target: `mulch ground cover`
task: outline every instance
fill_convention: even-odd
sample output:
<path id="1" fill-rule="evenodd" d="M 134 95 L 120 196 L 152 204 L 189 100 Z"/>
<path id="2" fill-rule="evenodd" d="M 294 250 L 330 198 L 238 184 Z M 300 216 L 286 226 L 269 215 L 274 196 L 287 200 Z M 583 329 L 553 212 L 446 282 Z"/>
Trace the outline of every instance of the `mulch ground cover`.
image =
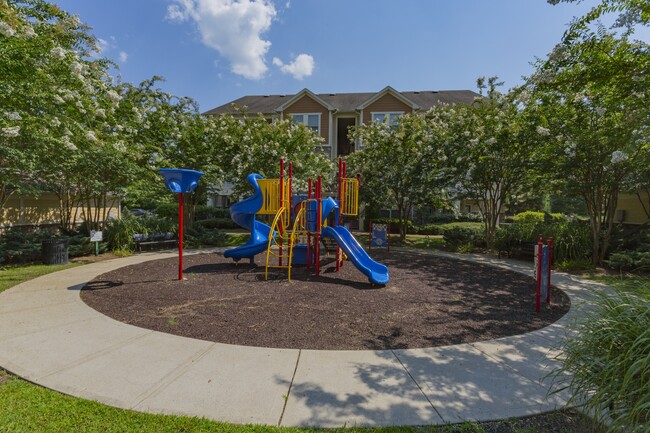
<path id="1" fill-rule="evenodd" d="M 286 270 L 269 270 L 269 281 L 264 280 L 263 254 L 257 257 L 258 266 L 243 261 L 237 264 L 217 253 L 184 256 L 184 281 L 177 281 L 177 258 L 156 260 L 121 268 L 99 276 L 88 284 L 81 294 L 83 300 L 93 308 L 117 320 L 144 328 L 216 342 L 265 347 L 311 349 L 396 349 L 430 347 L 480 341 L 528 332 L 549 325 L 564 315 L 570 307 L 569 298 L 561 291 L 553 287 L 551 306 L 544 306 L 540 314 L 535 314 L 535 282 L 531 277 L 489 266 L 403 250 L 389 252 L 373 250 L 371 254 L 378 261 L 388 266 L 391 280 L 386 286 L 374 286 L 350 262 L 346 262 L 340 272 L 336 272 L 333 259 L 324 259 L 319 277 L 302 267 L 292 268 L 292 281 L 287 280 Z"/>

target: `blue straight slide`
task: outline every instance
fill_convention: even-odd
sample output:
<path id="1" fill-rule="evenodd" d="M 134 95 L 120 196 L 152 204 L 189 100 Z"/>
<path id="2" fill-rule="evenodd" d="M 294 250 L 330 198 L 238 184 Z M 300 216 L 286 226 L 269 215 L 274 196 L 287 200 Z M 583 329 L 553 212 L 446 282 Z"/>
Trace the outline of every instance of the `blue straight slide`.
<path id="1" fill-rule="evenodd" d="M 389 282 L 388 268 L 372 259 L 362 247 L 354 236 L 343 226 L 337 226 L 335 227 L 325 227 L 322 231 L 322 236 L 326 237 L 330 237 L 334 239 L 349 258 L 352 263 L 365 275 L 366 275 L 371 283 L 385 285 Z"/>
<path id="2" fill-rule="evenodd" d="M 266 250 L 271 227 L 255 219 L 256 214 L 262 206 L 263 202 L 263 195 L 256 179 L 262 179 L 261 175 L 253 173 L 247 177 L 247 181 L 253 188 L 255 192 L 252 196 L 234 204 L 230 208 L 231 217 L 235 223 L 251 232 L 250 240 L 245 244 L 228 250 L 223 253 L 226 258 L 233 258 L 236 262 L 243 258 L 252 258 L 256 255 Z"/>

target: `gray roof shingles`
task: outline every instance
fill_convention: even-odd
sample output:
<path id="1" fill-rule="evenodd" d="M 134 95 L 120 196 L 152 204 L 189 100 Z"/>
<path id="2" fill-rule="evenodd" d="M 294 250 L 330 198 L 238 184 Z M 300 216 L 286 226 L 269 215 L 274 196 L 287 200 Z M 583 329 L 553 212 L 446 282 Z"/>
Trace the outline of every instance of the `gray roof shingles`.
<path id="1" fill-rule="evenodd" d="M 257 96 L 245 96 L 202 113 L 208 115 L 235 113 L 235 107 L 243 108 L 246 113 L 276 114 L 276 109 L 295 95 L 261 95 Z M 469 90 L 447 90 L 443 91 L 419 91 L 399 92 L 404 96 L 420 107 L 421 110 L 426 110 L 441 103 L 454 104 L 458 103 L 463 104 L 471 103 L 478 94 Z M 326 93 L 317 95 L 328 103 L 335 107 L 338 112 L 354 112 L 359 105 L 372 97 L 377 93 L 342 93 L 330 94 Z"/>

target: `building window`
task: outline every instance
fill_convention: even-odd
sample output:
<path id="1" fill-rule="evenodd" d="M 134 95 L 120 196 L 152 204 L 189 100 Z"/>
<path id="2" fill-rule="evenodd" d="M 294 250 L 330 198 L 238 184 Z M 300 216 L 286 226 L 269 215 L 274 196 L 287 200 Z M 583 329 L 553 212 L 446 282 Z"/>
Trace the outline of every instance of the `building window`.
<path id="1" fill-rule="evenodd" d="M 382 123 L 387 122 L 391 129 L 395 127 L 397 123 L 399 117 L 405 113 L 401 112 L 373 112 L 371 114 L 372 122 L 377 122 Z"/>
<path id="2" fill-rule="evenodd" d="M 317 113 L 313 114 L 308 113 L 304 114 L 291 114 L 291 119 L 294 124 L 302 124 L 308 127 L 320 135 L 320 120 L 321 114 Z"/>

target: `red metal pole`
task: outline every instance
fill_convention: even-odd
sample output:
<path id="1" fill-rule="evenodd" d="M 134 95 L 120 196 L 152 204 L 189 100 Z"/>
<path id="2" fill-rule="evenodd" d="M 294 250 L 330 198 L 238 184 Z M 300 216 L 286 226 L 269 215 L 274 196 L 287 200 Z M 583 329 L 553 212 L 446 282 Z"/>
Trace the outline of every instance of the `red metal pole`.
<path id="1" fill-rule="evenodd" d="M 183 227 L 184 223 L 183 219 L 184 209 L 184 195 L 182 192 L 179 194 L 178 211 L 179 237 L 178 241 L 179 261 L 178 279 L 183 281 Z"/>
<path id="2" fill-rule="evenodd" d="M 536 312 L 539 313 L 541 306 L 541 283 L 542 275 L 541 277 L 542 269 L 542 251 L 543 243 L 541 234 L 539 234 L 538 242 L 537 259 L 536 285 Z"/>
<path id="3" fill-rule="evenodd" d="M 547 304 L 550 304 L 551 300 L 551 272 L 553 256 L 553 238 L 551 237 L 547 239 L 548 251 L 548 287 L 546 301 Z"/>
<path id="4" fill-rule="evenodd" d="M 320 175 L 317 180 L 316 188 L 317 210 L 317 225 L 316 230 L 314 251 L 315 253 L 315 266 L 316 276 L 320 275 L 320 239 L 321 235 L 322 215 L 322 201 L 321 197 L 322 191 L 322 178 Z"/>
<path id="5" fill-rule="evenodd" d="M 284 205 L 284 174 L 285 176 L 284 160 L 281 158 L 280 163 L 279 195 L 279 200 L 280 202 L 279 205 L 281 209 Z M 282 266 L 282 243 L 283 245 L 282 237 L 284 233 L 284 228 L 282 223 L 282 219 L 280 219 L 279 230 L 279 236 L 278 241 L 279 251 L 278 262 L 279 266 Z"/>
<path id="6" fill-rule="evenodd" d="M 289 210 L 289 227 L 291 227 L 292 213 L 293 209 L 292 198 L 292 184 L 293 168 L 293 164 L 289 162 L 288 184 L 288 199 L 289 206 L 288 204 Z"/>
<path id="7" fill-rule="evenodd" d="M 308 206 L 306 205 L 307 235 L 307 250 L 306 267 L 308 270 L 311 266 L 312 259 L 311 256 L 311 234 L 309 228 L 309 214 L 308 210 L 309 210 Z M 308 193 L 307 197 L 310 201 L 312 197 L 312 180 L 310 177 L 308 180 Z"/>

